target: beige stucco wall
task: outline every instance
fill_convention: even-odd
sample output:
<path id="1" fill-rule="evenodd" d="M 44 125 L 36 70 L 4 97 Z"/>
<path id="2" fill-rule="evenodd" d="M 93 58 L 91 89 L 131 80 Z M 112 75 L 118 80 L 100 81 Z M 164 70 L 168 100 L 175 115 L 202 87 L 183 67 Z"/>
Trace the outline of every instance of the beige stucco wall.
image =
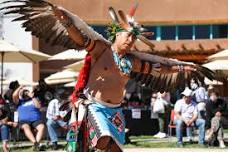
<path id="1" fill-rule="evenodd" d="M 209 24 L 228 23 L 228 0 L 139 0 L 139 6 L 135 16 L 138 21 L 145 24 L 191 24 Z M 89 23 L 102 24 L 110 23 L 110 19 L 107 11 L 109 6 L 112 6 L 117 9 L 121 9 L 128 12 L 129 8 L 134 4 L 135 0 L 48 0 L 62 6 L 72 11 L 77 14 L 82 18 Z"/>

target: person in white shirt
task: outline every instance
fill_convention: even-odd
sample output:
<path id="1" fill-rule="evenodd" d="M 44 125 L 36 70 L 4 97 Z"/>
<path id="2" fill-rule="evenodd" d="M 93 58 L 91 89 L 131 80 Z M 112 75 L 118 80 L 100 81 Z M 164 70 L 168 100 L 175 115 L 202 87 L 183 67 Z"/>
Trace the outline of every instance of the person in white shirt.
<path id="1" fill-rule="evenodd" d="M 196 103 L 197 104 L 198 116 L 199 117 L 203 119 L 206 119 L 206 104 L 209 99 L 206 89 L 203 87 L 201 82 L 197 82 L 196 80 L 192 79 L 190 84 L 191 88 L 193 91 L 194 100 Z"/>
<path id="2" fill-rule="evenodd" d="M 192 94 L 192 90 L 188 89 L 190 88 L 185 88 L 185 89 L 181 94 L 183 95 L 182 99 L 178 100 L 175 105 L 174 109 L 175 115 L 174 122 L 176 126 L 176 128 L 177 144 L 178 147 L 183 147 L 182 130 L 182 126 L 186 124 L 187 134 L 188 139 L 191 143 L 192 139 L 192 126 L 195 124 L 199 129 L 199 144 L 204 145 L 205 135 L 205 120 L 203 119 L 197 119 L 198 112 L 196 106 L 196 105 L 194 102 L 193 103 L 191 98 Z"/>
<path id="3" fill-rule="evenodd" d="M 60 113 L 61 113 L 59 109 L 60 107 L 60 100 L 59 100 L 56 98 L 55 98 L 49 102 L 46 115 L 47 121 L 46 123 L 50 139 L 51 139 L 52 144 L 52 148 L 53 150 L 57 150 L 58 148 L 58 143 L 57 145 L 58 139 L 57 128 L 60 127 L 67 129 L 67 123 L 63 121 Z"/>
<path id="4" fill-rule="evenodd" d="M 157 94 L 157 98 L 154 104 L 154 108 L 153 110 L 155 111 L 152 111 L 158 115 L 159 128 L 159 132 L 155 135 L 153 136 L 156 138 L 165 138 L 166 136 L 165 130 L 166 130 L 167 125 L 166 121 L 168 118 L 168 111 L 170 104 L 170 93 L 168 92 L 158 92 Z M 155 107 L 160 105 L 160 111 L 158 107 Z"/>

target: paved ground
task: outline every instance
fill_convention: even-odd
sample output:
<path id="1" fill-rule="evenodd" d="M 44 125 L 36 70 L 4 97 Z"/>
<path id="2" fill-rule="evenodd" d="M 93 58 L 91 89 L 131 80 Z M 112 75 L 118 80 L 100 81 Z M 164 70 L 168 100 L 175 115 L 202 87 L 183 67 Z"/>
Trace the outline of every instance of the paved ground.
<path id="1" fill-rule="evenodd" d="M 124 149 L 124 152 L 228 152 L 228 149 L 217 149 L 219 148 L 214 149 L 204 148 L 206 149 L 200 148 L 194 148 L 190 149 L 184 148 L 132 148 L 134 149 L 128 148 L 130 149 Z"/>

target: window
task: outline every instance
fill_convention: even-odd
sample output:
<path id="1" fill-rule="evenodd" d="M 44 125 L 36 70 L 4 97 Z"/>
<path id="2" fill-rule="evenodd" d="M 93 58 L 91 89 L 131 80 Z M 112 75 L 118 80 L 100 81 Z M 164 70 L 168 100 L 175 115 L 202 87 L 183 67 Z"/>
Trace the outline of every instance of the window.
<path id="1" fill-rule="evenodd" d="M 108 36 L 107 38 L 107 31 L 106 33 L 107 27 L 108 26 L 102 25 L 91 25 L 94 30 L 100 34 L 104 36 L 102 37 L 105 37 L 107 40 Z"/>
<path id="2" fill-rule="evenodd" d="M 199 25 L 195 26 L 195 38 L 198 39 L 208 39 L 210 36 L 210 26 L 208 25 Z"/>
<path id="3" fill-rule="evenodd" d="M 178 26 L 178 31 L 179 37 L 178 35 L 179 39 L 192 39 L 193 31 L 192 26 Z"/>
<path id="4" fill-rule="evenodd" d="M 214 25 L 213 28 L 213 34 L 214 38 L 227 38 L 228 32 L 228 25 Z"/>
<path id="5" fill-rule="evenodd" d="M 175 38 L 175 32 L 176 34 L 175 30 L 175 26 L 165 26 L 161 27 L 161 39 L 164 40 L 174 40 Z"/>

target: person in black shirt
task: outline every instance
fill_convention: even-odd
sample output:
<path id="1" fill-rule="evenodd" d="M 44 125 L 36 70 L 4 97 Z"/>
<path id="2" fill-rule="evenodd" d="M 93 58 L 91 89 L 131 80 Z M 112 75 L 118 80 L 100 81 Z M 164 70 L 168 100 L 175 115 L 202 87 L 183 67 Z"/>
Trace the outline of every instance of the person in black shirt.
<path id="1" fill-rule="evenodd" d="M 215 91 L 211 91 L 209 95 L 210 97 L 209 103 L 208 101 L 206 104 L 206 124 L 207 128 L 210 128 L 208 139 L 209 144 L 214 145 L 214 140 L 215 142 L 217 138 L 218 139 L 220 148 L 224 148 L 226 147 L 223 140 L 223 127 L 222 125 L 224 118 L 228 116 L 228 115 L 226 112 L 227 105 L 225 101 L 222 99 L 218 98 L 218 93 Z"/>
<path id="2" fill-rule="evenodd" d="M 10 110 L 6 103 L 5 102 L 1 95 L 0 96 L 0 130 L 1 138 L 3 143 L 2 150 L 3 148 L 3 152 L 9 152 L 8 144 L 7 142 L 9 138 L 9 130 L 8 123 L 10 116 Z"/>

